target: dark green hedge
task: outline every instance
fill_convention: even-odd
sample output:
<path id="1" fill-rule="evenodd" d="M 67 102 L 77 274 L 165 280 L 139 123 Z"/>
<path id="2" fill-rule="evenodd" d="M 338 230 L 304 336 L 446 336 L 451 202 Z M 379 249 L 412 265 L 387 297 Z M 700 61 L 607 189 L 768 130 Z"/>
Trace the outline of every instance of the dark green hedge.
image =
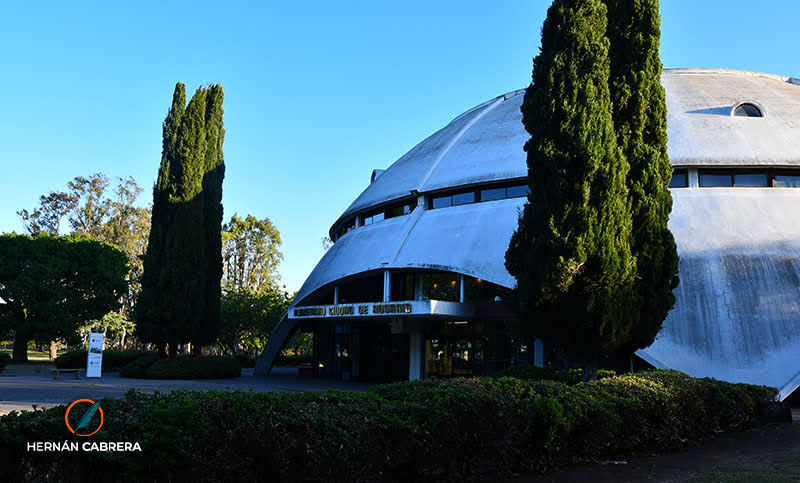
<path id="1" fill-rule="evenodd" d="M 144 354 L 137 358 L 120 369 L 120 376 L 128 378 L 146 378 L 146 372 L 149 367 L 159 359 L 158 353 L 152 352 L 150 353 Z"/>
<path id="2" fill-rule="evenodd" d="M 181 355 L 176 357 L 160 358 L 151 356 L 139 358 L 123 368 L 120 372 L 121 377 L 127 377 L 157 379 L 214 379 L 240 377 L 241 373 L 241 365 L 234 356 L 205 356 Z"/>
<path id="3" fill-rule="evenodd" d="M 145 354 L 155 354 L 154 352 L 134 350 L 119 351 L 111 349 L 103 350 L 102 366 L 104 371 L 109 371 L 118 370 L 128 364 Z M 86 368 L 87 360 L 87 350 L 71 350 L 57 357 L 54 361 L 57 368 Z"/>
<path id="4" fill-rule="evenodd" d="M 11 356 L 8 354 L 4 353 L 0 353 L 0 372 L 2 372 L 5 367 L 5 366 L 9 364 L 11 360 Z"/>
<path id="5" fill-rule="evenodd" d="M 105 426 L 92 440 L 140 442 L 142 453 L 28 453 L 24 442 L 73 440 L 63 425 L 65 406 L 0 417 L 0 480 L 45 479 L 50 475 L 73 481 L 101 479 L 150 480 L 247 481 L 325 479 L 395 479 L 508 477 L 515 471 L 535 471 L 570 462 L 615 458 L 625 454 L 672 450 L 714 435 L 717 430 L 731 431 L 757 424 L 775 403 L 776 391 L 772 388 L 691 378 L 678 372 L 662 371 L 615 377 L 573 387 L 550 381 L 534 381 L 505 378 L 430 380 L 378 386 L 365 393 L 306 393 L 176 392 L 147 394 L 130 391 L 122 400 L 104 399 Z"/>
<path id="6" fill-rule="evenodd" d="M 242 368 L 252 368 L 256 366 L 257 358 L 250 356 L 246 354 L 235 354 L 234 356 L 239 363 Z"/>
<path id="7" fill-rule="evenodd" d="M 554 369 L 547 367 L 539 367 L 531 365 L 520 366 L 522 365 L 507 368 L 494 373 L 493 377 L 497 378 L 506 376 L 520 379 L 541 380 L 547 380 L 561 382 L 565 384 L 572 385 L 579 384 L 582 380 L 582 369 Z M 598 370 L 598 377 L 601 379 L 615 376 L 616 372 L 608 370 Z"/>

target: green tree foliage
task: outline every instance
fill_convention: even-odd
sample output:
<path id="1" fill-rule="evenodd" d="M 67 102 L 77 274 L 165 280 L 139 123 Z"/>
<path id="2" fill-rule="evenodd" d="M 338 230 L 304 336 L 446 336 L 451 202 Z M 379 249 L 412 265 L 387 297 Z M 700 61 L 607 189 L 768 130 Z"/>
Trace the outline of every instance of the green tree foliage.
<path id="1" fill-rule="evenodd" d="M 245 288 L 225 292 L 222 298 L 222 327 L 217 342 L 217 346 L 223 353 L 234 354 L 243 352 L 256 357 L 263 351 L 270 335 L 286 311 L 292 299 L 286 292 L 281 291 L 274 287 L 258 292 Z"/>
<path id="2" fill-rule="evenodd" d="M 233 291 L 246 289 L 255 292 L 259 292 L 277 287 L 279 281 L 278 266 L 283 259 L 280 249 L 282 244 L 279 232 L 269 218 L 260 219 L 248 214 L 244 219 L 234 214 L 229 222 L 224 225 L 222 234 L 223 246 L 222 250 L 224 267 L 223 278 L 223 290 Z"/>
<path id="3" fill-rule="evenodd" d="M 625 182 L 628 167 L 616 143 L 608 84 L 609 68 L 609 42 L 606 36 L 606 8 L 600 0 L 556 0 L 550 8 L 542 30 L 542 50 L 534 60 L 532 83 L 526 91 L 522 107 L 523 122 L 531 137 L 525 146 L 532 194 L 526 204 L 506 255 L 506 268 L 517 280 L 517 290 L 523 323 L 532 324 L 534 333 L 547 341 L 585 354 L 587 378 L 595 378 L 599 353 L 618 349 L 628 340 L 630 328 L 631 296 L 635 265 L 629 244 L 631 221 Z"/>
<path id="4" fill-rule="evenodd" d="M 221 249 L 222 243 L 222 236 L 221 232 L 223 220 L 222 190 L 225 172 L 223 146 L 225 131 L 223 125 L 223 106 L 224 94 L 220 84 L 209 86 L 206 92 L 207 102 L 205 123 L 206 143 L 205 162 L 203 176 L 203 219 L 204 223 L 206 284 L 205 288 L 207 307 L 201 319 L 193 327 L 192 342 L 196 350 L 202 345 L 212 344 L 217 338 L 221 324 L 221 280 L 223 273 L 223 266 Z"/>
<path id="5" fill-rule="evenodd" d="M 222 199 L 222 183 L 224 179 L 222 109 L 223 93 L 220 85 L 198 89 L 187 106 L 184 84 L 177 83 L 172 104 L 163 126 L 162 158 L 154 191 L 151 229 L 144 264 L 141 295 L 136 310 L 137 331 L 141 340 L 153 343 L 162 350 L 168 343 L 171 355 L 176 353 L 178 345 L 191 342 L 196 349 L 215 340 L 220 325 L 220 280 L 222 273 L 221 245 Z"/>
<path id="6" fill-rule="evenodd" d="M 11 330 L 15 333 L 13 356 L 16 361 L 27 361 L 27 345 L 30 340 L 42 342 L 73 337 L 80 324 L 86 320 L 101 317 L 109 311 L 118 308 L 120 297 L 126 292 L 127 258 L 123 252 L 107 244 L 77 237 L 54 237 L 47 235 L 34 236 L 12 235 L 0 235 L 0 298 L 6 302 L 0 305 L 0 332 Z"/>
<path id="7" fill-rule="evenodd" d="M 613 113 L 618 142 L 630 166 L 630 171 L 627 179 L 633 223 L 631 246 L 633 254 L 637 257 L 636 302 L 638 306 L 638 320 L 633 326 L 627 349 L 631 352 L 649 345 L 653 342 L 675 300 L 673 293 L 678 284 L 678 256 L 675 241 L 667 225 L 672 205 L 672 199 L 668 188 L 672 173 L 667 151 L 666 110 L 665 93 L 660 81 L 662 64 L 659 55 L 660 29 L 659 0 L 604 0 L 608 8 L 608 36 L 612 46 L 610 53 L 611 67 L 609 85 L 614 109 Z"/>
<path id="8" fill-rule="evenodd" d="M 124 351 L 127 338 L 136 331 L 134 322 L 114 311 L 106 313 L 101 319 L 93 319 L 85 322 L 80 328 L 81 335 L 85 344 L 90 332 L 103 332 L 107 341 L 107 345 L 111 346 L 114 340 L 118 341 L 118 346 L 120 351 Z"/>
<path id="9" fill-rule="evenodd" d="M 109 189 L 110 182 L 107 176 L 99 172 L 88 177 L 77 177 L 68 183 L 67 191 L 54 191 L 40 197 L 39 206 L 30 211 L 24 209 L 18 212 L 27 231 L 32 235 L 46 233 L 55 236 L 62 232 L 81 236 L 110 244 L 121 250 L 128 256 L 130 265 L 129 282 L 129 290 L 123 295 L 122 312 L 128 317 L 132 317 L 132 308 L 139 293 L 142 270 L 142 257 L 145 250 L 150 224 L 150 209 L 136 206 L 136 202 L 142 190 L 133 178 L 119 178 L 114 189 Z M 69 230 L 62 229 L 64 219 Z"/>

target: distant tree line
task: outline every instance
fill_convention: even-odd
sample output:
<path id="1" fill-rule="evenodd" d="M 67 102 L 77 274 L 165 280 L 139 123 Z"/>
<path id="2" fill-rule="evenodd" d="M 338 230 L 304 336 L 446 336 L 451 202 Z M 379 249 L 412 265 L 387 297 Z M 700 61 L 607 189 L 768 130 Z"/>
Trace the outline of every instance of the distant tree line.
<path id="1" fill-rule="evenodd" d="M 221 198 L 224 173 L 221 85 L 199 89 L 186 107 L 184 86 L 178 83 L 163 130 L 162 159 L 152 205 L 142 207 L 138 197 L 143 191 L 133 178 L 118 178 L 114 184 L 102 173 L 72 179 L 64 191 L 53 191 L 41 196 L 37 207 L 17 212 L 30 237 L 2 239 L 5 244 L 30 240 L 31 248 L 0 250 L 0 266 L 18 266 L 23 259 L 42 260 L 35 248 L 55 243 L 66 246 L 79 240 L 101 242 L 98 246 L 115 247 L 128 262 L 121 285 L 97 284 L 115 297 L 116 303 L 96 303 L 96 310 L 82 311 L 77 316 L 24 318 L 1 315 L 0 340 L 15 339 L 15 357 L 23 358 L 22 340 L 50 345 L 52 359 L 60 343 L 84 342 L 90 331 L 104 331 L 110 343 L 124 349 L 127 343 L 151 345 L 175 353 L 187 342 L 192 342 L 196 351 L 207 345 L 217 352 L 258 354 L 293 297 L 281 286 L 277 268 L 282 259 L 280 234 L 270 219 L 234 215 L 223 227 Z M 17 302 L 29 305 L 51 303 L 43 290 L 23 292 L 7 277 L 17 276 L 7 270 L 0 274 L 0 291 L 7 297 L 0 296 L 0 313 L 12 314 Z M 45 265 L 32 264 L 25 277 L 31 283 L 44 276 Z M 77 258 L 71 263 L 87 263 L 88 251 L 64 251 Z M 64 275 L 51 289 L 76 283 Z M 144 276 L 146 266 L 151 276 Z"/>

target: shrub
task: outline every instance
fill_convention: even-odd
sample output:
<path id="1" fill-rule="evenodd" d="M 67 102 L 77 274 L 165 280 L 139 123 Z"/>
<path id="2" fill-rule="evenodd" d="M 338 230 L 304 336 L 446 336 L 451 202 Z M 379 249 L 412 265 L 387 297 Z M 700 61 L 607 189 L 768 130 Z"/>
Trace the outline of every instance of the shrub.
<path id="1" fill-rule="evenodd" d="M 85 369 L 87 364 L 87 350 L 71 350 L 58 356 L 53 360 L 57 368 L 81 368 Z"/>
<path id="2" fill-rule="evenodd" d="M 582 369 L 555 369 L 548 367 L 540 367 L 532 365 L 526 365 L 524 366 L 513 366 L 494 373 L 494 377 L 501 377 L 508 376 L 521 379 L 540 380 L 548 380 L 557 381 L 565 384 L 572 385 L 579 384 L 582 380 Z M 598 377 L 601 379 L 615 376 L 616 372 L 608 370 L 598 370 Z"/>
<path id="3" fill-rule="evenodd" d="M 119 351 L 111 349 L 103 350 L 102 367 L 103 371 L 113 371 L 118 370 L 145 354 L 153 354 L 153 352 L 146 351 L 132 350 Z M 57 357 L 54 361 L 57 368 L 81 368 L 85 369 L 87 364 L 87 350 L 71 350 Z"/>
<path id="4" fill-rule="evenodd" d="M 158 353 L 150 352 L 142 355 L 121 368 L 120 371 L 120 376 L 128 378 L 146 378 L 146 372 L 149 367 L 159 359 Z"/>
<path id="5" fill-rule="evenodd" d="M 239 363 L 242 368 L 252 368 L 256 366 L 257 358 L 252 357 L 246 354 L 234 354 L 234 356 Z"/>
<path id="6" fill-rule="evenodd" d="M 557 382 L 503 378 L 427 380 L 377 386 L 365 393 L 328 392 L 312 393 L 175 392 L 148 394 L 131 391 L 121 400 L 103 399 L 104 427 L 92 440 L 139 442 L 143 451 L 127 453 L 69 452 L 26 452 L 26 441 L 75 441 L 63 423 L 65 406 L 0 416 L 0 480 L 44 480 L 51 474 L 73 481 L 98 480 L 112 473 L 117 479 L 134 480 L 260 481 L 265 480 L 380 480 L 485 478 L 492 471 L 497 479 L 512 476 L 515 471 L 542 470 L 562 463 L 615 458 L 632 453 L 648 453 L 676 448 L 715 434 L 717 430 L 729 431 L 757 424 L 763 408 L 775 405 L 775 389 L 689 377 L 673 371 L 653 371 L 569 386 Z"/>
<path id="7" fill-rule="evenodd" d="M 157 360 L 146 369 L 146 377 L 153 379 L 213 379 L 239 377 L 241 373 L 241 366 L 234 356 L 188 356 L 188 355 L 161 359 Z"/>
<path id="8" fill-rule="evenodd" d="M 8 365 L 11 360 L 11 356 L 8 354 L 4 353 L 0 353 L 0 372 L 2 372 L 6 365 Z"/>

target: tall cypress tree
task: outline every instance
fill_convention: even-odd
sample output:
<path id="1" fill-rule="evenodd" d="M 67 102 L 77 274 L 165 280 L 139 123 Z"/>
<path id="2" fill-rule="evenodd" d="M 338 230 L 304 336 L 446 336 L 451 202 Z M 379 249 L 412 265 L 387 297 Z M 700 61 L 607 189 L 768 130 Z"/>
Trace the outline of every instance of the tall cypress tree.
<path id="1" fill-rule="evenodd" d="M 631 247 L 637 259 L 637 277 L 635 287 L 637 312 L 627 349 L 630 353 L 653 342 L 675 300 L 673 293 L 678 284 L 678 256 L 675 241 L 667 225 L 672 205 L 672 200 L 668 187 L 673 171 L 667 155 L 666 107 L 665 93 L 660 81 L 662 66 L 659 55 L 660 29 L 659 0 L 604 0 L 608 9 L 608 22 L 607 35 L 611 43 L 611 72 L 609 82 L 616 133 L 619 144 L 630 166 L 630 171 L 627 179 L 633 223 Z"/>
<path id="2" fill-rule="evenodd" d="M 153 342 L 161 351 L 167 343 L 171 354 L 175 353 L 178 345 L 193 342 L 197 345 L 212 342 L 219 328 L 219 282 L 222 270 L 213 268 L 221 264 L 221 245 L 219 233 L 221 228 L 221 187 L 224 170 L 222 163 L 222 91 L 220 86 L 198 89 L 187 106 L 184 85 L 178 82 L 175 89 L 172 106 L 164 123 L 161 165 L 153 196 L 152 225 L 145 257 L 142 290 L 135 312 L 139 337 L 146 342 Z M 215 167 L 209 176 L 209 158 Z M 209 102 L 209 92 L 215 91 Z M 210 175 L 215 181 L 207 181 Z"/>
<path id="3" fill-rule="evenodd" d="M 506 255 L 506 268 L 516 279 L 522 322 L 533 325 L 535 334 L 549 342 L 583 354 L 586 364 L 585 378 L 594 378 L 600 353 L 616 349 L 625 343 L 630 327 L 631 291 L 636 260 L 631 256 L 629 242 L 631 223 L 625 180 L 628 167 L 616 144 L 608 84 L 609 68 L 609 43 L 606 37 L 606 8 L 600 0 L 556 0 L 550 8 L 542 30 L 542 50 L 534 60 L 532 82 L 526 91 L 522 105 L 523 123 L 531 137 L 525 145 L 531 191 Z"/>
<path id="4" fill-rule="evenodd" d="M 221 326 L 221 280 L 223 271 L 221 249 L 222 245 L 221 228 L 223 219 L 222 188 L 225 172 L 223 146 L 225 131 L 223 127 L 223 106 L 224 95 L 221 85 L 215 85 L 208 88 L 205 118 L 206 136 L 206 147 L 203 182 L 203 200 L 205 244 L 206 250 L 204 262 L 206 273 L 205 299 L 207 306 L 202 317 L 194 327 L 192 338 L 193 347 L 198 350 L 201 345 L 210 344 L 216 340 Z"/>

